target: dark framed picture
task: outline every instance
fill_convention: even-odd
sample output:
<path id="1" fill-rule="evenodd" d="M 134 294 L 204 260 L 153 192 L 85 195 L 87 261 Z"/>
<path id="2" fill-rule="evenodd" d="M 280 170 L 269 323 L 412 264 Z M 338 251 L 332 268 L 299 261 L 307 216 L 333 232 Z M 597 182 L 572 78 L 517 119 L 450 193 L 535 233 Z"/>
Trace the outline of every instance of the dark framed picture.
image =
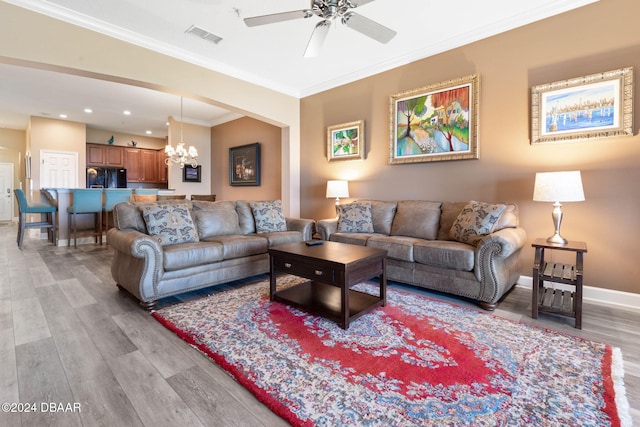
<path id="1" fill-rule="evenodd" d="M 195 167 L 190 166 L 186 164 L 183 168 L 183 182 L 201 182 L 201 166 L 199 165 Z"/>
<path id="2" fill-rule="evenodd" d="M 230 186 L 260 186 L 260 143 L 256 142 L 251 144 L 229 148 L 229 164 Z"/>

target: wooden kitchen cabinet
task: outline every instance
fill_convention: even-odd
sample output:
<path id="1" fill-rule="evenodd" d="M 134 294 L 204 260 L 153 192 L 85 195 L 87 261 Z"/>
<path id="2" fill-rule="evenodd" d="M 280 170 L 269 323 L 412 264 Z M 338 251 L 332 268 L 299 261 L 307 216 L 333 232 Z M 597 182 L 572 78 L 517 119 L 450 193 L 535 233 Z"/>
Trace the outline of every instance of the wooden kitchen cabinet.
<path id="1" fill-rule="evenodd" d="M 124 148 L 125 147 L 99 144 L 87 144 L 86 149 L 87 158 L 86 163 L 89 166 L 118 167 L 124 167 Z"/>
<path id="2" fill-rule="evenodd" d="M 133 148 L 126 148 L 124 154 L 124 163 L 127 170 L 127 182 L 138 182 L 155 183 L 159 182 L 159 178 L 157 156 L 157 150 Z"/>

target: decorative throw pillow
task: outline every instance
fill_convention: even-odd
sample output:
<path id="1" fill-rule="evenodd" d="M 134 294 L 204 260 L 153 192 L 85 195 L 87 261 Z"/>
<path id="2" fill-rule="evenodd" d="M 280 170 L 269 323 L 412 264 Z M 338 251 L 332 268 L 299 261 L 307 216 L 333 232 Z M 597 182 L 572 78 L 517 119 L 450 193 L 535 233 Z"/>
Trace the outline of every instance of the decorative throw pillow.
<path id="1" fill-rule="evenodd" d="M 156 239 L 161 246 L 172 245 L 182 243 L 198 242 L 199 238 L 187 204 L 161 205 L 157 205 L 141 206 L 142 213 L 147 227 L 148 234 Z"/>
<path id="2" fill-rule="evenodd" d="M 338 206 L 338 212 L 339 216 L 337 228 L 337 232 L 366 233 L 374 233 L 372 214 L 371 202 L 353 202 L 348 204 Z"/>
<path id="3" fill-rule="evenodd" d="M 474 245 L 485 236 L 489 234 L 493 231 L 498 220 L 506 208 L 505 204 L 491 204 L 474 201 L 470 201 L 463 209 L 457 217 L 450 230 L 450 236 L 457 241 Z"/>
<path id="4" fill-rule="evenodd" d="M 268 201 L 249 202 L 251 207 L 255 221 L 257 233 L 265 233 L 287 231 L 286 221 L 282 209 L 280 200 L 272 200 Z"/>

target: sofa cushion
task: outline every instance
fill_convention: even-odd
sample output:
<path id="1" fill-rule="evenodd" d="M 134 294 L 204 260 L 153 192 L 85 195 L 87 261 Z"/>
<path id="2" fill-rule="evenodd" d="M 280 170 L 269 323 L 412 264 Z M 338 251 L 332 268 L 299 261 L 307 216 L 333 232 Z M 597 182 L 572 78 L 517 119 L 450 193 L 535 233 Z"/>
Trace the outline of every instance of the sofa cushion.
<path id="1" fill-rule="evenodd" d="M 367 202 L 353 202 L 348 204 L 338 206 L 338 216 L 337 232 L 360 233 L 374 233 L 372 216 L 371 203 Z"/>
<path id="2" fill-rule="evenodd" d="M 468 202 L 464 201 L 462 202 L 442 202 L 441 206 L 440 225 L 437 240 L 453 240 L 450 236 L 450 230 L 457 217 L 464 208 Z"/>
<path id="3" fill-rule="evenodd" d="M 264 201 L 250 202 L 250 204 L 254 218 L 257 233 L 267 233 L 287 231 L 286 222 L 282 209 L 281 202 L 280 200 L 270 200 Z"/>
<path id="4" fill-rule="evenodd" d="M 493 231 L 497 231 L 506 228 L 513 228 L 518 226 L 518 206 L 514 203 L 505 203 L 506 207 L 504 211 L 500 216 Z"/>
<path id="5" fill-rule="evenodd" d="M 206 239 L 208 242 L 213 241 L 221 243 L 223 246 L 223 256 L 224 260 L 238 258 L 266 253 L 268 250 L 268 240 L 261 235 L 251 234 L 253 235 L 239 235 L 217 236 Z"/>
<path id="6" fill-rule="evenodd" d="M 431 240 L 437 239 L 440 216 L 440 202 L 422 201 L 399 201 L 391 230 L 391 235 L 397 235 L 421 238 Z"/>
<path id="7" fill-rule="evenodd" d="M 115 205 L 113 210 L 114 224 L 119 230 L 134 230 L 146 234 L 148 234 L 145 222 L 140 209 L 139 205 L 129 202 L 123 202 Z"/>
<path id="8" fill-rule="evenodd" d="M 470 201 L 463 209 L 456 219 L 450 231 L 450 236 L 457 241 L 474 245 L 485 236 L 489 234 L 493 231 L 500 216 L 507 207 L 503 204 L 492 204 L 474 201 Z"/>
<path id="9" fill-rule="evenodd" d="M 371 237 L 367 240 L 366 246 L 369 247 L 386 250 L 389 258 L 410 262 L 414 262 L 414 252 L 413 248 L 416 243 L 423 241 L 423 239 L 411 238 L 413 237 L 399 236 L 376 235 Z"/>
<path id="10" fill-rule="evenodd" d="M 223 244 L 216 242 L 198 242 L 196 243 L 189 243 L 166 246 L 163 249 L 163 262 L 165 271 L 169 271 L 180 270 L 186 268 L 218 262 L 223 260 Z"/>
<path id="11" fill-rule="evenodd" d="M 335 242 L 365 246 L 369 238 L 370 238 L 375 234 L 371 233 L 345 233 L 337 232 L 330 235 L 330 240 Z"/>
<path id="12" fill-rule="evenodd" d="M 437 267 L 461 271 L 473 271 L 475 260 L 475 247 L 464 243 L 454 241 L 428 240 L 423 240 L 414 244 L 414 259 L 416 263 Z"/>
<path id="13" fill-rule="evenodd" d="M 228 235 L 234 235 L 241 234 L 238 216 L 235 208 L 220 208 L 210 207 L 206 209 L 194 209 L 195 219 L 199 237 L 202 239 L 215 236 Z"/>
<path id="14" fill-rule="evenodd" d="M 391 229 L 397 207 L 397 202 L 382 201 L 374 200 L 360 200 L 360 202 L 371 202 L 373 228 L 374 232 L 387 235 L 391 234 Z"/>
<path id="15" fill-rule="evenodd" d="M 160 205 L 153 204 L 149 205 L 141 206 L 142 213 L 144 218 L 149 235 L 156 239 L 161 246 L 173 245 L 181 243 L 198 242 L 199 239 L 196 228 L 187 205 Z"/>
<path id="16" fill-rule="evenodd" d="M 238 214 L 240 227 L 242 234 L 251 234 L 256 233 L 255 221 L 251 207 L 249 201 L 243 200 L 239 200 L 235 202 L 236 206 L 236 210 Z"/>

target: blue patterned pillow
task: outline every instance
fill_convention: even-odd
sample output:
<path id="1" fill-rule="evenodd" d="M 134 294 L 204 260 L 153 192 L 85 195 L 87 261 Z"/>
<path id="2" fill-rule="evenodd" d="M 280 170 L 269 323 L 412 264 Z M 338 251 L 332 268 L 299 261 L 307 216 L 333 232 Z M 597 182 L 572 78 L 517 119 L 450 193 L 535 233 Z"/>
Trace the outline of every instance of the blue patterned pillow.
<path id="1" fill-rule="evenodd" d="M 470 244 L 475 245 L 485 236 L 493 232 L 500 217 L 506 208 L 505 204 L 491 204 L 473 201 L 470 201 L 463 209 L 457 217 L 449 232 L 451 238 L 457 241 Z"/>
<path id="2" fill-rule="evenodd" d="M 287 231 L 286 221 L 282 209 L 280 200 L 272 200 L 268 201 L 249 202 L 251 207 L 255 221 L 257 233 L 266 233 Z"/>
<path id="3" fill-rule="evenodd" d="M 348 204 L 338 206 L 338 212 L 339 216 L 337 230 L 339 232 L 364 233 L 374 233 L 372 214 L 371 202 L 353 202 Z"/>
<path id="4" fill-rule="evenodd" d="M 192 219 L 188 205 L 184 204 L 166 205 L 151 204 L 140 206 L 147 228 L 148 234 L 158 241 L 161 246 L 165 246 L 183 243 L 198 242 L 199 239 L 196 228 Z"/>

